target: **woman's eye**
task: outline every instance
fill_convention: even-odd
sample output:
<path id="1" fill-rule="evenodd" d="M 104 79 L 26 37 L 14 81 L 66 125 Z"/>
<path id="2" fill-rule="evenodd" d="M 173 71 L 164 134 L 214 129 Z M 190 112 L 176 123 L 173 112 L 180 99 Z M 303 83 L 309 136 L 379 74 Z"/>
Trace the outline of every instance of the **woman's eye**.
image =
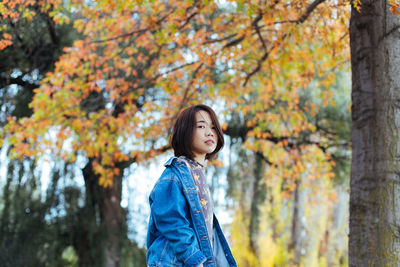
<path id="1" fill-rule="evenodd" d="M 199 125 L 198 128 L 205 128 L 205 126 Z"/>

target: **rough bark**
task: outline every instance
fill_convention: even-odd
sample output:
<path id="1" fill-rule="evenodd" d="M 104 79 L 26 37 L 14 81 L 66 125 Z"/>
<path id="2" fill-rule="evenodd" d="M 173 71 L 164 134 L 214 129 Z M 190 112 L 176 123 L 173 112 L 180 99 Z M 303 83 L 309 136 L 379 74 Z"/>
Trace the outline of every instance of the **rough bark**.
<path id="1" fill-rule="evenodd" d="M 122 176 L 114 177 L 114 182 L 112 186 L 107 188 L 101 187 L 98 182 L 98 175 L 96 175 L 92 167 L 92 161 L 90 160 L 82 170 L 85 182 L 86 198 L 84 213 L 81 217 L 83 220 L 79 225 L 78 233 L 76 236 L 75 247 L 78 252 L 79 262 L 79 266 L 99 266 L 116 267 L 120 265 L 122 243 L 125 237 L 125 218 L 123 210 L 120 204 L 122 193 Z"/>
<path id="2" fill-rule="evenodd" d="M 400 266 L 400 175 L 399 169 L 400 147 L 400 35 L 399 27 L 400 17 L 391 14 L 387 1 L 379 0 L 362 1 L 360 14 L 353 8 L 351 16 L 350 27 L 351 58 L 352 70 L 352 166 L 351 173 L 349 259 L 349 266 Z"/>
<path id="3" fill-rule="evenodd" d="M 104 253 L 105 257 L 105 262 L 107 267 L 116 267 L 120 265 L 121 257 L 121 251 L 122 243 L 124 236 L 123 225 L 125 221 L 124 218 L 124 214 L 121 206 L 122 186 L 122 177 L 114 177 L 114 182 L 112 186 L 107 188 L 101 187 L 100 190 L 101 197 L 100 206 L 100 211 L 102 222 L 106 230 L 106 241 L 103 248 Z"/>

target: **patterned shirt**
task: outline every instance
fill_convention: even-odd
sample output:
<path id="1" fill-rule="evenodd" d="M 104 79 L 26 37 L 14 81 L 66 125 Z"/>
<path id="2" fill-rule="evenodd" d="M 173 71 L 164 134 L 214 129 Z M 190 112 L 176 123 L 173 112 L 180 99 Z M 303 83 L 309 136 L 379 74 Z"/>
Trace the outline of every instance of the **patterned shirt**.
<path id="1" fill-rule="evenodd" d="M 180 159 L 183 159 L 188 166 L 194 181 L 202 208 L 203 213 L 206 223 L 208 233 L 210 240 L 212 246 L 213 238 L 212 234 L 213 232 L 213 202 L 212 202 L 210 190 L 207 184 L 205 174 L 204 176 L 203 169 L 204 167 L 198 162 L 183 156 L 181 156 Z"/>

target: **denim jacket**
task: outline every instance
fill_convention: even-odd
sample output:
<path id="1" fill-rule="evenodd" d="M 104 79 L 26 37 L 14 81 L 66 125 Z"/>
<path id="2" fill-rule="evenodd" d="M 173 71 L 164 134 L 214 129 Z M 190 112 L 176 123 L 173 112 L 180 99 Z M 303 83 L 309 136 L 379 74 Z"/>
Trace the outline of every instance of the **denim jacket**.
<path id="1" fill-rule="evenodd" d="M 171 266 L 196 267 L 202 263 L 206 267 L 217 267 L 207 230 L 205 221 L 195 185 L 188 168 L 185 163 L 174 156 L 165 163 L 166 168 L 159 179 L 156 183 L 149 197 L 151 211 L 147 236 L 147 264 L 149 267 L 158 266 L 167 267 Z M 214 214 L 214 242 L 218 242 L 219 251 L 216 257 L 226 257 L 228 266 L 237 266 L 217 219 Z"/>

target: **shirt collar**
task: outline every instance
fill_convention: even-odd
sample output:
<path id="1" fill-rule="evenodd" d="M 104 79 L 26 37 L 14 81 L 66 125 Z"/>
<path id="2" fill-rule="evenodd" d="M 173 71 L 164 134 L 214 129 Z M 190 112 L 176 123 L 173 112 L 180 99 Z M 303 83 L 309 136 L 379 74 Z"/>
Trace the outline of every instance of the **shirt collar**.
<path id="1" fill-rule="evenodd" d="M 195 160 L 189 158 L 185 156 L 181 156 L 180 158 L 182 158 L 186 160 L 193 165 L 199 167 L 201 169 L 205 168 L 204 167 L 202 164 Z"/>

